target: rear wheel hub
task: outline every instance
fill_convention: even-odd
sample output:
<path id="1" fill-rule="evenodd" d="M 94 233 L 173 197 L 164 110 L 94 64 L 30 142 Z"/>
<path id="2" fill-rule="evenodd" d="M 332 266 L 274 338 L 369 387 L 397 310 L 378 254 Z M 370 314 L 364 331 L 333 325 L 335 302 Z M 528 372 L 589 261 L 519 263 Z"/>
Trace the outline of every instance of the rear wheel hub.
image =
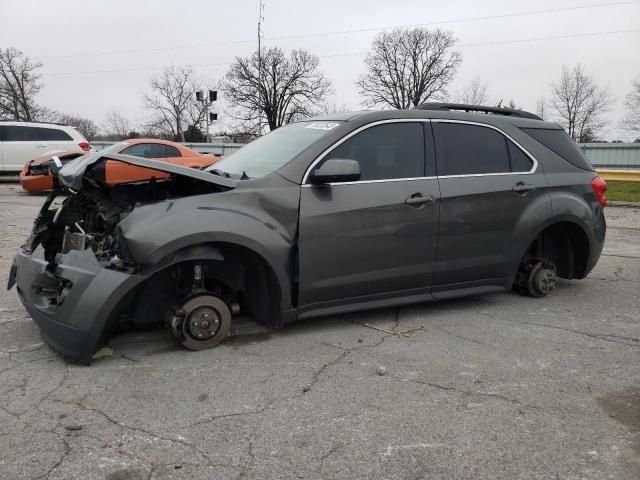
<path id="1" fill-rule="evenodd" d="M 530 295 L 536 297 L 541 297 L 547 295 L 556 288 L 557 282 L 557 273 L 554 265 L 548 262 L 542 263 L 543 262 L 534 265 L 529 275 L 527 286 L 527 290 Z"/>

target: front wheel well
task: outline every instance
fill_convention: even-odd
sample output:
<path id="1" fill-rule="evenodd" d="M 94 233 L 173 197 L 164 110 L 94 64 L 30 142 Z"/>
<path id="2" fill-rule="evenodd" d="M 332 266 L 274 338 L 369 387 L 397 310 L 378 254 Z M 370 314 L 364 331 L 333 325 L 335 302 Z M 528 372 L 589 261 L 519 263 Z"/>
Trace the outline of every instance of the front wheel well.
<path id="1" fill-rule="evenodd" d="M 126 320 L 124 324 L 141 326 L 162 323 L 171 309 L 199 288 L 217 293 L 231 303 L 239 302 L 241 311 L 249 313 L 261 322 L 277 327 L 282 324 L 281 295 L 276 275 L 265 259 L 249 248 L 231 243 L 208 243 L 191 246 L 172 254 L 172 259 L 143 282 L 128 297 L 124 307 Z M 197 286 L 194 278 L 194 268 L 197 264 L 202 274 L 203 280 Z"/>
<path id="2" fill-rule="evenodd" d="M 558 276 L 565 279 L 584 278 L 587 274 L 587 266 L 590 250 L 589 239 L 581 226 L 571 222 L 559 222 L 551 225 L 542 230 L 529 246 L 524 256 L 523 260 L 530 258 L 540 258 L 550 261 L 556 266 Z"/>

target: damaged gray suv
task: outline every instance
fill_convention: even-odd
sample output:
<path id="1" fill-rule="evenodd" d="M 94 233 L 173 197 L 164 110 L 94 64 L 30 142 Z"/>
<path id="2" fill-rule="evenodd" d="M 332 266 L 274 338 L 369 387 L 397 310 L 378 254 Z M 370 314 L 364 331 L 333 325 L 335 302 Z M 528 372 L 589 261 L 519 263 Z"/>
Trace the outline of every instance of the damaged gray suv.
<path id="1" fill-rule="evenodd" d="M 584 279 L 599 259 L 605 236 L 605 185 L 572 140 L 557 126 L 524 111 L 450 104 L 426 104 L 413 110 L 353 113 L 302 121 L 277 129 L 203 171 L 125 155 L 93 153 L 69 163 L 58 172 L 57 186 L 36 218 L 32 233 L 15 258 L 8 286 L 16 285 L 21 301 L 40 328 L 45 341 L 68 358 L 84 363 L 117 332 L 133 327 L 161 323 L 185 346 L 195 350 L 213 347 L 225 339 L 234 316 L 242 311 L 275 328 L 306 318 L 512 289 L 539 298 L 554 289 L 558 277 Z M 107 158 L 171 174 L 144 183 L 110 186 L 104 180 L 104 165 Z"/>

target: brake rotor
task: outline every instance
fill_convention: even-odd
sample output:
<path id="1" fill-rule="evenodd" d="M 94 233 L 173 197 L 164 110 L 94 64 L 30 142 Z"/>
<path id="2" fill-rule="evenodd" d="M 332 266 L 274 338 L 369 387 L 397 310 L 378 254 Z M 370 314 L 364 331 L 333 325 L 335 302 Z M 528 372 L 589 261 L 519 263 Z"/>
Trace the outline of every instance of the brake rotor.
<path id="1" fill-rule="evenodd" d="M 527 292 L 534 297 L 542 297 L 547 295 L 556 288 L 558 278 L 555 267 L 551 262 L 541 262 L 534 265 L 527 279 Z"/>
<path id="2" fill-rule="evenodd" d="M 225 302 L 221 299 L 215 296 L 205 294 L 196 296 L 188 300 L 181 308 L 184 313 L 182 324 L 182 345 L 191 350 L 201 350 L 215 347 L 223 341 L 227 336 L 230 328 L 231 320 L 231 311 Z"/>

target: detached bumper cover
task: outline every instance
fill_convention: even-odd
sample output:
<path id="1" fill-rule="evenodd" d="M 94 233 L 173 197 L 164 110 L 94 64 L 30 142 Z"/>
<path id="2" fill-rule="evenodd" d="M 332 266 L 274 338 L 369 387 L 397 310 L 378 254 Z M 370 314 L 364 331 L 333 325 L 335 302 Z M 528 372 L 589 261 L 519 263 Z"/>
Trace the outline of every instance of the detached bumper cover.
<path id="1" fill-rule="evenodd" d="M 20 299 L 30 315 L 40 328 L 43 339 L 54 349 L 69 359 L 83 363 L 89 363 L 93 354 L 111 334 L 116 320 L 113 315 L 121 299 L 146 277 L 101 268 L 91 250 L 73 251 L 58 257 L 59 262 L 53 275 L 47 272 L 42 248 L 38 247 L 31 256 L 21 252 L 16 255 L 9 281 L 9 289 L 15 281 Z"/>

